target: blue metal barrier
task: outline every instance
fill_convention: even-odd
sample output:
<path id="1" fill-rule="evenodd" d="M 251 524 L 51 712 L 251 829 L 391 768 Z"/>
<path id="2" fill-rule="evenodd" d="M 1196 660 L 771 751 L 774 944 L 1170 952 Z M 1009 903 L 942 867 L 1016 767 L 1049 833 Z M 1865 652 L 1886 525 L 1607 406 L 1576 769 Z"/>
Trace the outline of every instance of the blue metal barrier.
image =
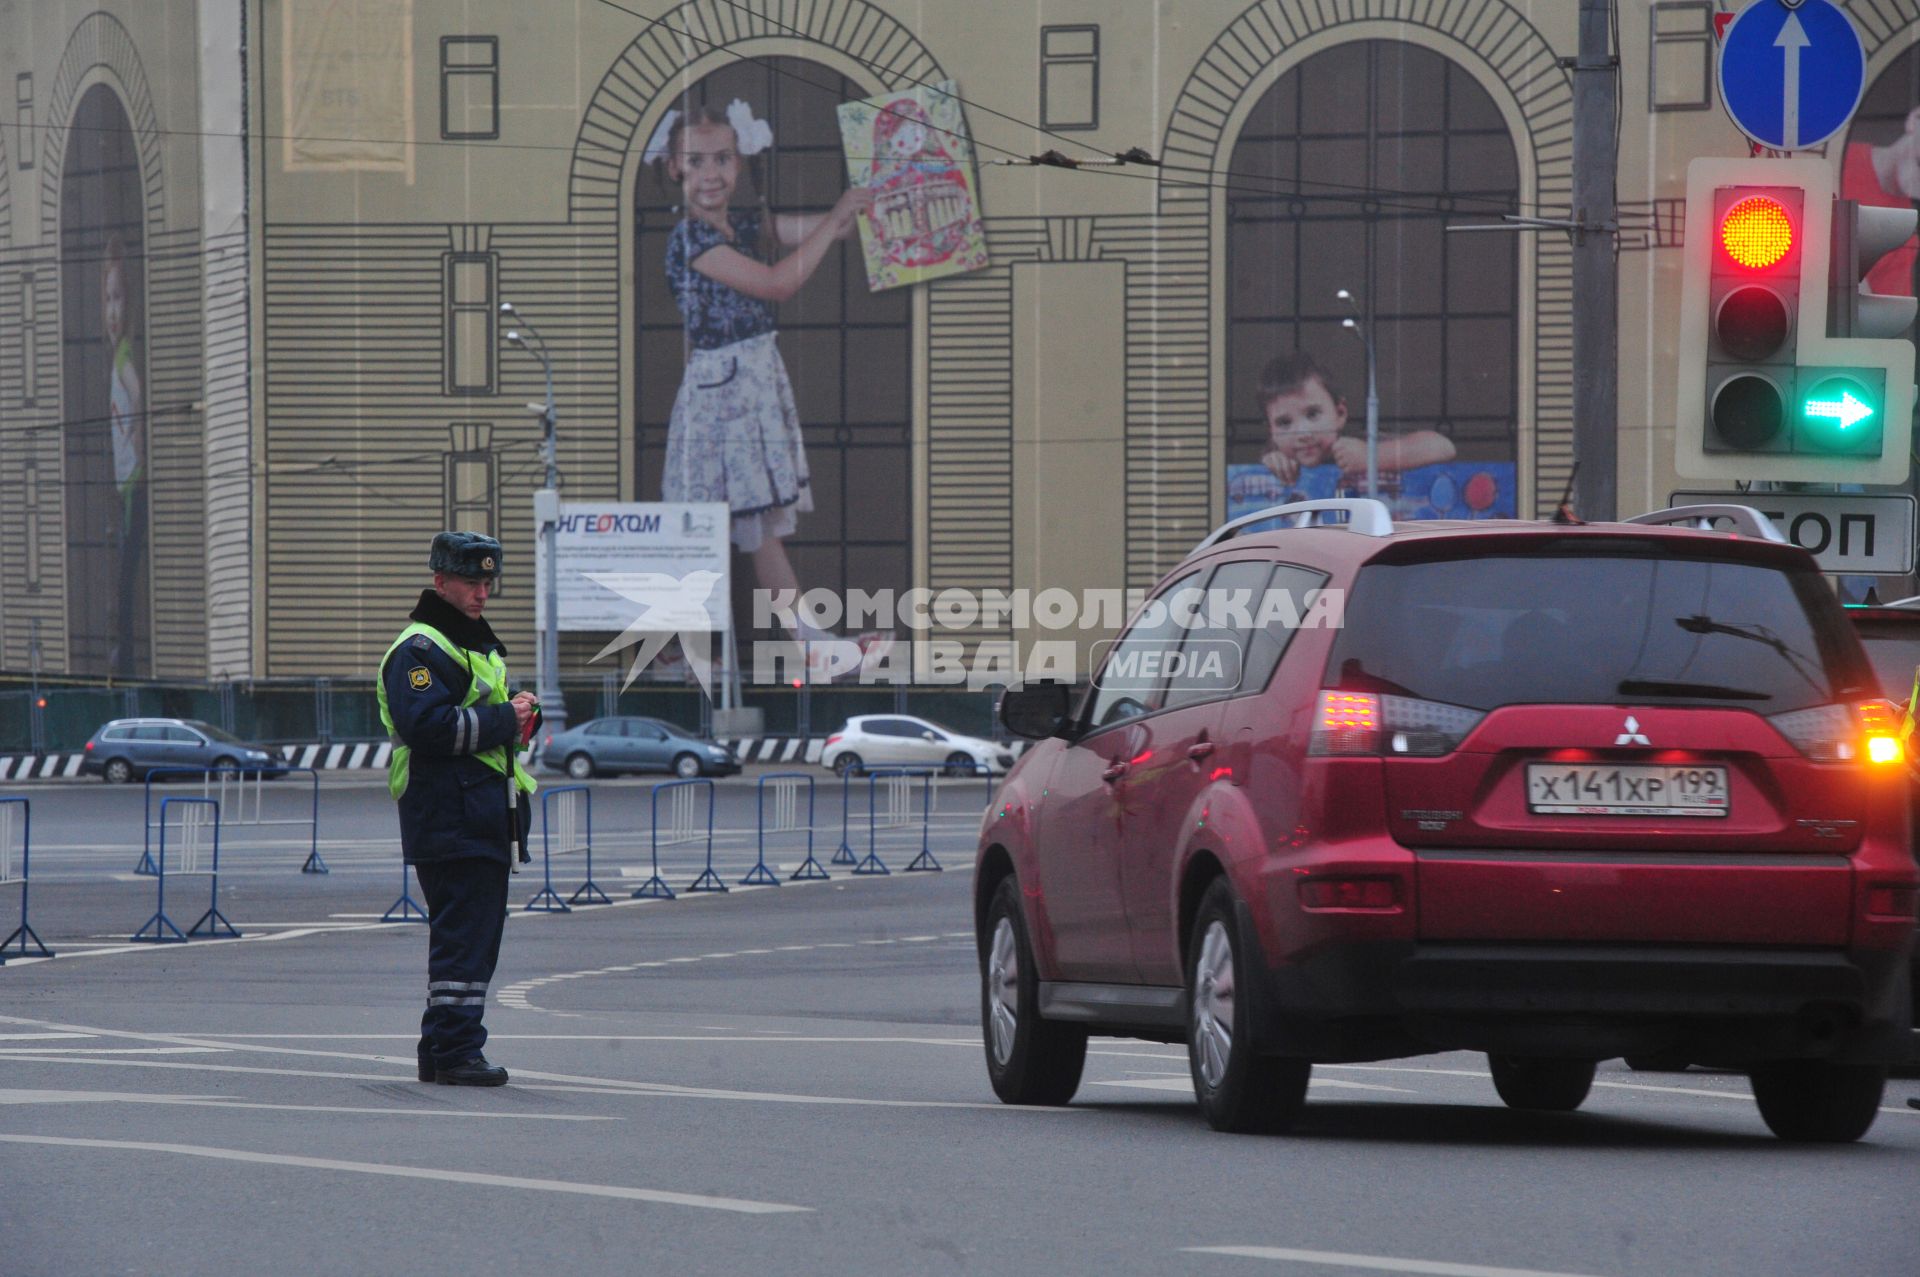
<path id="1" fill-rule="evenodd" d="M 593 878 L 592 840 L 591 789 L 585 786 L 568 786 L 545 791 L 543 798 L 543 839 L 547 828 L 545 804 L 553 795 L 578 791 L 583 794 L 584 840 L 582 848 L 585 859 L 585 881 L 568 899 L 568 904 L 611 904 L 611 899 Z M 563 835 L 571 828 L 563 817 Z M 562 852 L 572 849 L 563 847 Z"/>
<path id="2" fill-rule="evenodd" d="M 410 896 L 411 881 L 408 865 L 403 858 L 400 867 L 402 878 L 402 892 L 398 898 L 381 917 L 382 923 L 401 922 L 416 922 L 425 923 L 429 921 L 428 911 Z"/>
<path id="3" fill-rule="evenodd" d="M 842 783 L 842 811 L 843 819 L 842 838 L 839 846 L 831 858 L 830 863 L 837 866 L 851 866 L 858 863 L 858 858 L 851 848 L 849 838 L 850 785 L 854 769 L 848 768 L 839 773 Z"/>
<path id="4" fill-rule="evenodd" d="M 927 822 L 930 818 L 933 769 L 895 768 L 868 771 L 869 852 L 852 871 L 856 875 L 886 875 L 892 873 L 877 855 L 878 810 L 874 783 L 882 779 L 918 776 L 923 780 L 922 820 L 923 834 L 923 850 L 908 868 L 912 871 L 939 871 L 941 867 L 932 858 L 928 842 Z M 890 789 L 889 828 L 900 827 L 908 822 L 904 819 L 894 820 L 896 806 L 902 816 L 911 814 L 911 792 L 903 786 Z M 896 795 L 904 795 L 906 800 L 903 805 L 890 800 Z"/>
<path id="5" fill-rule="evenodd" d="M 318 812 L 318 771 L 313 768 L 278 766 L 246 768 L 236 766 L 219 768 L 170 767 L 150 770 L 145 778 L 143 808 L 143 853 L 133 872 L 151 876 L 156 871 L 151 853 L 153 782 L 160 777 L 200 777 L 205 798 L 215 776 L 219 778 L 221 806 L 227 808 L 227 784 L 230 777 L 238 781 L 238 817 L 228 810 L 228 825 L 299 824 L 297 820 L 267 820 L 262 817 L 262 786 L 268 774 L 278 777 L 296 773 L 306 775 L 310 782 L 310 850 L 300 872 L 324 875 L 330 872 L 318 851 L 317 840 Z M 255 817 L 250 820 L 244 815 L 247 777 L 254 777 Z"/>
<path id="6" fill-rule="evenodd" d="M 600 890 L 591 880 L 591 835 L 590 792 L 586 786 L 574 785 L 543 791 L 541 801 L 544 886 L 524 905 L 523 910 L 556 913 L 572 912 L 569 902 L 561 898 L 553 886 L 551 873 L 555 827 L 551 803 L 556 796 L 569 796 L 560 813 L 559 830 L 561 842 L 560 854 L 584 849 L 588 858 L 586 890 L 590 886 L 597 894 Z M 575 814 L 575 803 L 570 796 L 578 793 L 587 813 L 584 841 L 575 846 L 580 823 Z M 602 893 L 600 903 L 608 902 Z"/>
<path id="7" fill-rule="evenodd" d="M 704 787 L 707 795 L 705 838 L 706 842 L 706 870 L 687 891 L 726 891 L 725 885 L 712 870 L 712 853 L 714 806 L 714 785 L 709 778 L 692 778 L 658 783 L 651 789 L 651 878 L 629 895 L 633 898 L 675 899 L 675 894 L 660 874 L 659 856 L 660 838 L 658 811 L 660 795 L 664 791 L 674 791 L 670 806 L 669 843 L 690 841 L 697 836 L 693 822 L 694 810 L 693 787 Z"/>
<path id="8" fill-rule="evenodd" d="M 778 877 L 770 871 L 766 863 L 766 836 L 769 831 L 766 816 L 766 786 L 769 781 L 778 782 L 775 798 L 775 823 L 773 832 L 785 833 L 798 831 L 797 793 L 800 783 L 806 784 L 808 796 L 806 831 L 807 837 L 807 856 L 795 878 L 815 877 L 824 878 L 828 876 L 819 866 L 812 849 L 815 807 L 814 776 L 801 772 L 783 772 L 764 775 L 758 781 L 756 795 L 758 855 L 755 866 L 740 880 L 738 885 L 781 885 Z"/>
<path id="9" fill-rule="evenodd" d="M 4 965 L 8 952 L 17 957 L 53 957 L 55 953 L 46 947 L 29 922 L 30 859 L 31 832 L 29 799 L 23 797 L 0 798 L 0 883 L 13 881 L 11 874 L 11 826 L 13 809 L 17 804 L 21 818 L 19 881 L 21 888 L 20 925 L 0 945 L 0 965 Z"/>
<path id="10" fill-rule="evenodd" d="M 218 909 L 218 867 L 221 817 L 219 801 L 210 798 L 172 797 L 162 800 L 159 816 L 159 842 L 154 860 L 157 902 L 156 913 L 129 939 L 133 942 L 162 943 L 185 943 L 190 937 L 203 934 L 238 938 L 241 934 Z M 165 911 L 164 894 L 167 869 L 167 828 L 168 808 L 179 805 L 183 810 L 181 830 L 184 844 L 180 849 L 181 872 L 190 874 L 202 872 L 199 866 L 200 845 L 197 832 L 205 823 L 186 813 L 206 808 L 211 814 L 212 842 L 210 864 L 206 871 L 210 879 L 210 902 L 208 910 L 183 934 Z"/>

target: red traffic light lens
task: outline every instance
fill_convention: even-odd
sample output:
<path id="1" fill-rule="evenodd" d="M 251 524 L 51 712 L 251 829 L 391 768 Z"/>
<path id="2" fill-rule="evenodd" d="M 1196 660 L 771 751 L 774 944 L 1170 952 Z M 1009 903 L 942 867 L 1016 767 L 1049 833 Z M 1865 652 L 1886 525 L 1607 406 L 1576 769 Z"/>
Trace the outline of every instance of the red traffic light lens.
<path id="1" fill-rule="evenodd" d="M 1729 258 L 1738 265 L 1753 270 L 1766 269 L 1779 263 L 1793 247 L 1793 227 L 1786 208 L 1779 200 L 1765 196 L 1749 196 L 1738 201 L 1729 208 L 1721 220 L 1720 240 Z"/>

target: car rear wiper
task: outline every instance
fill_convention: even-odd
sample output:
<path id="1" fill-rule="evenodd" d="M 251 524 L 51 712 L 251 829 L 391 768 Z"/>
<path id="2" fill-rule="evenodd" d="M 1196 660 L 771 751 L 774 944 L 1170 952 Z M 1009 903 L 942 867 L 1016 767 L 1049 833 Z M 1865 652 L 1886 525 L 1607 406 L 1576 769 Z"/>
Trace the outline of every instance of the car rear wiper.
<path id="1" fill-rule="evenodd" d="M 1727 700 L 1749 700 L 1762 701 L 1774 699 L 1770 693 L 1706 683 L 1662 680 L 1626 679 L 1617 684 L 1616 694 L 1626 696 L 1653 696 L 1692 697 Z"/>

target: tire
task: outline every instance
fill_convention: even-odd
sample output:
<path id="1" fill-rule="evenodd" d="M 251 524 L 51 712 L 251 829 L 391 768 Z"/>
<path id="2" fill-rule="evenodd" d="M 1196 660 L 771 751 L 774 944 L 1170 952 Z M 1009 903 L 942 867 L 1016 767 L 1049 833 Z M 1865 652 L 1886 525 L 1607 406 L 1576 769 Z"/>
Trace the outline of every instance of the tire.
<path id="1" fill-rule="evenodd" d="M 125 758 L 112 758 L 103 763 L 103 777 L 110 784 L 125 784 L 133 779 L 133 768 Z"/>
<path id="2" fill-rule="evenodd" d="M 217 772 L 223 769 L 230 769 L 237 770 L 239 766 L 238 761 L 232 757 L 223 755 L 213 760 L 212 769 Z"/>
<path id="3" fill-rule="evenodd" d="M 1623 1058 L 1630 1070 L 1637 1072 L 1683 1072 L 1688 1070 L 1691 1062 L 1684 1057 L 1668 1053 L 1662 1054 L 1629 1055 Z"/>
<path id="4" fill-rule="evenodd" d="M 1763 1120 L 1779 1139 L 1795 1142 L 1842 1143 L 1859 1140 L 1873 1124 L 1882 1098 L 1887 1072 L 1886 1066 L 1841 1064 L 1818 1060 L 1793 1060 L 1754 1065 L 1750 1075 L 1753 1092 Z"/>
<path id="5" fill-rule="evenodd" d="M 976 763 L 972 756 L 960 751 L 955 751 L 947 756 L 943 765 L 945 773 L 949 776 L 962 776 L 974 774 Z"/>
<path id="6" fill-rule="evenodd" d="M 596 775 L 597 769 L 591 756 L 584 752 L 575 752 L 565 759 L 564 770 L 569 778 L 575 780 L 586 780 Z"/>
<path id="7" fill-rule="evenodd" d="M 693 753 L 682 753 L 675 756 L 672 763 L 672 771 L 678 778 L 685 779 L 695 778 L 701 775 L 703 771 L 700 760 Z"/>
<path id="8" fill-rule="evenodd" d="M 1225 879 L 1215 879 L 1201 901 L 1188 948 L 1188 1054 L 1195 1095 L 1204 1117 L 1214 1130 L 1238 1133 L 1280 1132 L 1291 1126 L 1304 1106 L 1312 1064 L 1304 1059 L 1259 1056 L 1254 1049 L 1252 998 L 1240 995 L 1255 977 L 1239 927 L 1233 892 Z"/>
<path id="9" fill-rule="evenodd" d="M 1570 1112 L 1578 1109 L 1590 1092 L 1596 1070 L 1596 1061 L 1586 1060 L 1538 1059 L 1489 1054 L 1494 1085 L 1500 1097 L 1508 1107 L 1518 1110 L 1540 1112 Z"/>
<path id="10" fill-rule="evenodd" d="M 1038 978 L 1014 880 L 1010 875 L 999 883 L 989 907 L 981 947 L 981 1008 L 983 1043 L 990 1082 L 997 1097 L 1007 1104 L 1056 1106 L 1068 1104 L 1078 1087 L 1085 1063 L 1088 1035 L 1081 1026 L 1045 1021 L 1038 1015 Z"/>
<path id="11" fill-rule="evenodd" d="M 847 751 L 837 756 L 832 764 L 832 768 L 836 775 L 844 777 L 850 774 L 862 774 L 864 767 L 863 761 L 857 753 Z"/>

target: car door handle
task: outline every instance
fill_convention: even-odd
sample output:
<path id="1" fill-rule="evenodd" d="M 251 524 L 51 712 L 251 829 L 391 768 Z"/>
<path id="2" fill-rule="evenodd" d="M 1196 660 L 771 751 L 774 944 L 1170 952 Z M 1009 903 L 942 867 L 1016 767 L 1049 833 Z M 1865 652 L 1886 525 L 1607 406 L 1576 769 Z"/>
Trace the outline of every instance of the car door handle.
<path id="1" fill-rule="evenodd" d="M 1204 740 L 1191 745 L 1187 751 L 1188 758 L 1192 760 L 1200 760 L 1205 758 L 1215 751 L 1216 746 L 1213 742 Z"/>
<path id="2" fill-rule="evenodd" d="M 1128 764 L 1124 762 L 1116 762 L 1104 770 L 1101 774 L 1103 781 L 1110 782 L 1116 781 L 1125 775 L 1128 770 Z"/>

